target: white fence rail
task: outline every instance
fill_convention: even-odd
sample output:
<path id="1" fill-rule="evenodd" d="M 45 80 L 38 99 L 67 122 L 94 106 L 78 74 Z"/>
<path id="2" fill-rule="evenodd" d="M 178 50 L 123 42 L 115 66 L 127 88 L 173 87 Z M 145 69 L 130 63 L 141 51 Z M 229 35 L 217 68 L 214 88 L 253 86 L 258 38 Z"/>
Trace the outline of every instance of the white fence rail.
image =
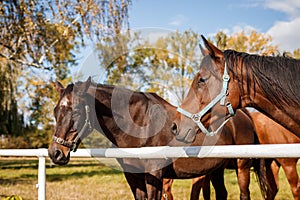
<path id="1" fill-rule="evenodd" d="M 71 153 L 71 157 L 95 157 L 118 158 L 129 158 L 152 159 L 181 158 L 193 157 L 204 158 L 219 158 L 223 157 L 228 158 L 296 158 L 300 157 L 300 144 L 284 144 L 276 145 L 270 144 L 268 145 L 237 145 L 215 146 L 201 146 L 179 147 L 171 147 L 167 146 L 159 147 L 126 148 L 86 149 L 78 149 L 76 153 Z M 0 149 L 0 156 L 23 156 L 38 157 L 39 161 L 38 170 L 38 182 L 37 186 L 38 190 L 38 200 L 46 200 L 46 167 L 45 160 L 48 155 L 47 149 Z"/>

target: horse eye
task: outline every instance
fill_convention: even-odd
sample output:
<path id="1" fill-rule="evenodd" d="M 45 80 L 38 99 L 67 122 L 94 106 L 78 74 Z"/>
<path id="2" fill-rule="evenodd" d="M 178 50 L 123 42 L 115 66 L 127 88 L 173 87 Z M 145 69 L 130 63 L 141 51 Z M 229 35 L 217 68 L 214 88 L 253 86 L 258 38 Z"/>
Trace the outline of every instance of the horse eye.
<path id="1" fill-rule="evenodd" d="M 206 78 L 201 77 L 198 81 L 198 83 L 205 83 L 209 78 L 210 77 Z"/>
<path id="2" fill-rule="evenodd" d="M 198 81 L 198 83 L 200 83 L 205 82 L 205 79 L 204 78 L 200 78 Z"/>

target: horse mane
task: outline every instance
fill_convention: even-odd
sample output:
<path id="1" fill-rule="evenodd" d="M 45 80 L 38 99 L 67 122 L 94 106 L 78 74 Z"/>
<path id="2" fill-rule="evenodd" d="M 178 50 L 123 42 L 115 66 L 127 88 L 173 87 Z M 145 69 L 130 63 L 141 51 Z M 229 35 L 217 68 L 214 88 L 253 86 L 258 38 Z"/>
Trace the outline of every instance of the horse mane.
<path id="1" fill-rule="evenodd" d="M 144 98 L 152 101 L 153 102 L 159 101 L 162 105 L 168 105 L 172 106 L 172 105 L 160 96 L 158 94 L 151 92 L 146 92 L 136 91 L 123 87 L 122 88 L 129 91 L 130 91 L 134 93 L 134 95 L 139 95 L 144 96 Z M 91 86 L 95 88 L 93 89 L 105 91 L 109 93 L 118 86 L 93 82 L 91 82 Z M 78 81 L 74 83 L 70 83 L 66 88 L 64 92 L 66 94 L 67 94 L 73 91 L 74 86 L 83 84 L 85 82 L 79 81 Z"/>
<path id="2" fill-rule="evenodd" d="M 160 96 L 153 92 L 145 92 L 137 91 L 123 87 L 120 88 L 124 88 L 122 89 L 127 90 L 134 92 L 134 94 L 139 94 L 144 96 L 149 99 L 154 99 L 152 98 L 158 99 L 162 99 L 160 100 L 168 102 L 165 100 Z M 96 88 L 98 89 L 102 88 L 100 89 L 113 89 L 117 87 L 119 86 L 116 86 L 107 84 L 95 83 L 93 81 L 91 85 Z"/>
<path id="3" fill-rule="evenodd" d="M 98 83 L 93 82 L 92 81 L 91 86 L 93 86 L 97 88 L 105 88 L 112 89 L 116 87 L 113 85 Z"/>
<path id="4" fill-rule="evenodd" d="M 284 56 L 263 56 L 234 51 L 235 50 L 225 50 L 224 53 L 228 68 L 231 71 L 235 74 L 235 78 L 240 82 L 241 91 L 244 92 L 242 88 L 242 80 L 240 75 L 246 71 L 246 76 L 247 88 L 248 92 L 252 83 L 254 86 L 254 94 L 255 92 L 256 84 L 262 91 L 264 96 L 277 106 L 277 107 L 282 108 L 287 105 L 293 106 L 295 107 L 299 106 L 300 92 L 300 60 L 294 59 L 290 57 Z"/>

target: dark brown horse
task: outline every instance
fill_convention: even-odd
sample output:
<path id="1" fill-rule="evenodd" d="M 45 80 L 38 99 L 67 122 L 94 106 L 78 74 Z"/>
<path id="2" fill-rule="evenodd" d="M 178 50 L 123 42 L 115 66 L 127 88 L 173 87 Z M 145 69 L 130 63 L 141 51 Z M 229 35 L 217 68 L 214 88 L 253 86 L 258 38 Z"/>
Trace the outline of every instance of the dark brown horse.
<path id="1" fill-rule="evenodd" d="M 202 53 L 204 57 L 201 63 L 199 71 L 194 78 L 191 87 L 187 96 L 178 110 L 181 113 L 177 113 L 172 126 L 172 130 L 179 140 L 192 141 L 198 129 L 207 134 L 213 134 L 219 130 L 208 130 L 210 125 L 223 120 L 233 114 L 236 109 L 248 106 L 253 107 L 257 109 L 288 129 L 300 138 L 300 60 L 293 59 L 288 57 L 280 56 L 275 57 L 271 56 L 266 56 L 252 55 L 231 50 L 222 51 L 209 42 L 202 36 L 205 45 L 207 49 L 202 49 Z"/>
<path id="2" fill-rule="evenodd" d="M 57 89 L 60 95 L 60 99 L 55 107 L 54 112 L 56 123 L 56 128 L 53 136 L 53 140 L 49 147 L 49 155 L 53 162 L 60 165 L 67 164 L 70 158 L 70 151 L 75 150 L 78 146 L 82 139 L 90 133 L 91 129 L 95 129 L 102 133 L 117 147 L 128 147 L 132 148 L 136 147 L 153 146 L 182 146 L 185 144 L 176 140 L 170 129 L 173 117 L 177 109 L 155 94 L 151 93 L 134 92 L 129 90 L 115 87 L 93 84 L 89 78 L 86 82 L 79 82 L 74 84 L 70 84 L 65 88 L 59 83 L 57 83 Z M 190 178 L 197 177 L 201 175 L 220 172 L 218 183 L 221 185 L 218 199 L 226 199 L 227 195 L 222 173 L 224 165 L 229 161 L 225 158 L 218 158 L 214 159 L 202 158 L 160 159 L 125 159 L 117 159 L 124 171 L 124 174 L 131 188 L 135 199 L 160 199 L 162 194 L 162 182 L 163 178 Z M 252 144 L 254 141 L 254 128 L 251 119 L 244 113 L 240 111 L 236 113 L 236 115 L 223 129 L 221 134 L 217 134 L 211 137 L 207 137 L 203 134 L 198 134 L 194 141 L 191 145 L 215 145 L 238 144 Z M 252 161 L 249 159 L 241 159 L 239 169 L 241 169 L 239 179 L 241 180 L 245 179 L 245 185 L 240 185 L 242 196 L 247 198 L 249 194 L 248 188 L 243 188 L 248 186 L 249 170 L 248 163 Z M 245 131 L 236 131 L 241 129 Z"/>

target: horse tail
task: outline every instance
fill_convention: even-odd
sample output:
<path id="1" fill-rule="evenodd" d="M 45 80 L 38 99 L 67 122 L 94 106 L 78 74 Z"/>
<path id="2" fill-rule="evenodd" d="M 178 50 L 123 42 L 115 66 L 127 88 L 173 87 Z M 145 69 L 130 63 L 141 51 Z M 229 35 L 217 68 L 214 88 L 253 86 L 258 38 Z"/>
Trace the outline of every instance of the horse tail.
<path id="1" fill-rule="evenodd" d="M 273 160 L 274 159 L 254 159 L 253 161 L 253 165 L 257 180 L 258 180 L 259 185 L 263 198 L 267 200 L 271 200 L 274 199 L 278 190 L 277 191 L 277 187 L 278 186 L 274 187 L 274 183 L 276 185 L 275 179 L 271 169 L 271 164 Z"/>

